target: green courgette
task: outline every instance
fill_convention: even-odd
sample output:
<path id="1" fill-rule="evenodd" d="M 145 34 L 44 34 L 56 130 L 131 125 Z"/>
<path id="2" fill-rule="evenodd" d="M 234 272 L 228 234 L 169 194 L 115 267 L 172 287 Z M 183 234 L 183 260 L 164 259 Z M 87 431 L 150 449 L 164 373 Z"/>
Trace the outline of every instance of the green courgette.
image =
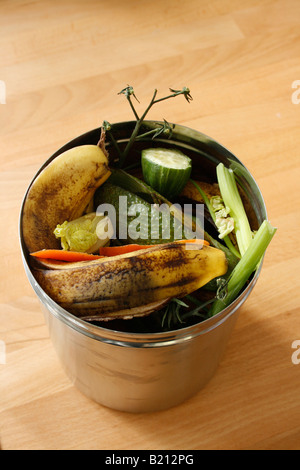
<path id="1" fill-rule="evenodd" d="M 144 245 L 166 243 L 173 241 L 176 239 L 187 238 L 181 222 L 174 217 L 167 204 L 163 205 L 151 204 L 137 195 L 121 187 L 107 181 L 96 191 L 94 201 L 97 213 L 103 209 L 108 211 L 112 208 L 112 213 L 106 214 L 110 217 L 115 229 L 115 236 L 122 244 L 132 243 L 136 243 Z"/>

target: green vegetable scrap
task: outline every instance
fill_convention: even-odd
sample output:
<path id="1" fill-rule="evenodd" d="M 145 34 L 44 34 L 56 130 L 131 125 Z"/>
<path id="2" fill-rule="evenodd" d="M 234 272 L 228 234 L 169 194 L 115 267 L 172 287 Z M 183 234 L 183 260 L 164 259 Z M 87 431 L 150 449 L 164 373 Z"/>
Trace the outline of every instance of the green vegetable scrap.
<path id="1" fill-rule="evenodd" d="M 158 103 L 178 96 L 183 95 L 188 103 L 193 100 L 188 87 L 184 87 L 180 90 L 170 89 L 171 94 L 160 98 L 157 98 L 158 89 L 155 89 L 151 100 L 143 114 L 140 117 L 134 106 L 132 99 L 133 96 L 138 103 L 139 101 L 135 94 L 133 87 L 128 85 L 118 93 L 125 96 L 132 110 L 136 120 L 136 124 L 128 142 L 124 150 L 122 151 L 118 143 L 114 138 L 111 131 L 111 124 L 105 120 L 102 125 L 102 127 L 105 131 L 116 151 L 119 158 L 118 167 L 122 169 L 135 141 L 143 138 L 152 136 L 153 139 L 161 135 L 167 136 L 169 139 L 172 135 L 172 132 L 174 128 L 174 124 L 170 124 L 164 119 L 163 124 L 159 124 L 153 129 L 142 134 L 140 132 L 141 127 L 148 113 L 153 106 Z"/>
<path id="2" fill-rule="evenodd" d="M 235 178 L 234 172 L 220 163 L 217 167 L 217 178 L 221 194 L 229 213 L 232 217 L 234 221 L 234 232 L 240 252 L 241 258 L 230 274 L 224 287 L 226 290 L 224 297 L 216 299 L 210 311 L 210 316 L 217 314 L 231 303 L 239 294 L 246 284 L 252 273 L 260 267 L 265 252 L 277 229 L 272 226 L 268 220 L 264 220 L 258 230 L 255 234 L 251 231 L 250 224 L 240 196 Z"/>
<path id="3" fill-rule="evenodd" d="M 213 210 L 215 214 L 215 224 L 219 232 L 219 238 L 222 239 L 234 230 L 234 219 L 228 216 L 230 211 L 230 209 L 224 205 L 222 198 L 219 196 L 213 196 L 210 200 L 211 205 Z"/>
<path id="4" fill-rule="evenodd" d="M 190 158 L 177 149 L 159 148 L 149 148 L 142 151 L 141 161 L 144 178 L 147 184 L 157 191 L 162 195 L 171 200 L 180 194 L 190 176 L 192 168 L 192 162 Z"/>
<path id="5" fill-rule="evenodd" d="M 220 190 L 225 206 L 228 207 L 229 213 L 234 222 L 236 239 L 241 256 L 244 254 L 253 238 L 253 234 L 251 230 L 248 218 L 246 213 L 238 190 L 233 171 L 225 167 L 223 163 L 220 163 L 217 167 L 217 177 Z"/>
<path id="6" fill-rule="evenodd" d="M 115 220 L 111 217 L 116 235 L 120 243 L 126 244 L 131 243 L 138 243 L 142 245 L 149 245 L 169 242 L 178 239 L 188 239 L 194 237 L 190 233 L 187 227 L 183 227 L 182 220 L 176 217 L 172 212 L 168 204 L 152 204 L 141 197 L 141 196 L 118 185 L 107 182 L 95 192 L 95 205 L 99 208 L 102 204 L 114 206 Z M 146 187 L 141 184 L 142 191 Z M 133 180 L 133 184 L 138 185 Z M 148 193 L 143 193 L 144 197 Z"/>
<path id="7" fill-rule="evenodd" d="M 91 213 L 69 222 L 67 220 L 62 224 L 58 224 L 54 231 L 56 238 L 60 238 L 63 250 L 75 251 L 79 252 L 92 253 L 96 252 L 100 246 L 104 246 L 109 240 L 109 221 L 107 217 L 101 216 L 97 216 L 95 212 Z"/>
<path id="8" fill-rule="evenodd" d="M 269 221 L 265 220 L 261 225 L 254 237 L 251 241 L 246 251 L 239 262 L 233 270 L 226 284 L 227 294 L 222 298 L 217 298 L 211 308 L 210 312 L 210 316 L 214 316 L 229 305 L 239 294 L 252 273 L 259 268 L 260 264 L 265 252 L 277 229 L 272 226 Z"/>

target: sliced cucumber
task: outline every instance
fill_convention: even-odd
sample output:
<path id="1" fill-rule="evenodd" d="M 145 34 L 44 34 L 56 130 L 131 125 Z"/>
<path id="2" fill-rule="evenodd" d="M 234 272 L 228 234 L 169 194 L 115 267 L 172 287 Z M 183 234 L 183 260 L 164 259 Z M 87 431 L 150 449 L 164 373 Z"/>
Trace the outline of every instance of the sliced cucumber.
<path id="1" fill-rule="evenodd" d="M 192 162 L 190 158 L 177 149 L 157 148 L 150 148 L 142 151 L 141 163 L 142 163 L 143 176 L 147 184 L 167 198 L 172 200 L 174 198 L 182 191 L 190 176 L 192 167 Z"/>

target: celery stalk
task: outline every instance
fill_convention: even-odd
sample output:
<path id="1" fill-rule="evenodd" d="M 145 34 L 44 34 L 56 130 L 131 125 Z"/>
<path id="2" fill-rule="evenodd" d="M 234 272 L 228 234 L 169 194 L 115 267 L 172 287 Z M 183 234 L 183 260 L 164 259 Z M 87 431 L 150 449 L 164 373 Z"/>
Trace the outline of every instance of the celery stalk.
<path id="1" fill-rule="evenodd" d="M 269 221 L 264 220 L 260 227 L 254 236 L 244 254 L 229 276 L 227 286 L 227 296 L 223 299 L 216 299 L 214 302 L 210 311 L 210 316 L 214 316 L 229 305 L 238 295 L 250 276 L 257 268 L 261 262 L 266 249 L 274 235 L 277 229 L 272 226 Z"/>
<path id="2" fill-rule="evenodd" d="M 237 187 L 233 171 L 225 167 L 223 163 L 220 163 L 217 167 L 217 178 L 222 198 L 226 207 L 228 207 L 232 218 L 234 219 L 235 229 L 234 229 L 238 246 L 241 256 L 243 256 L 247 249 L 253 237 L 249 222 Z"/>

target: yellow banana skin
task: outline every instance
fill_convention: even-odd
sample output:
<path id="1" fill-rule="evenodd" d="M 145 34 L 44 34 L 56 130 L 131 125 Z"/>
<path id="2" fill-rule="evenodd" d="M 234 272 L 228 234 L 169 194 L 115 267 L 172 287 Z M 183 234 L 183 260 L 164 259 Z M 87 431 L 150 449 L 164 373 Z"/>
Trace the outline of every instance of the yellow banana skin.
<path id="1" fill-rule="evenodd" d="M 60 243 L 53 234 L 55 227 L 67 220 L 73 220 L 81 216 L 99 186 L 104 183 L 111 173 L 108 167 L 108 159 L 100 147 L 96 145 L 83 145 L 71 149 L 61 154 L 46 166 L 36 178 L 29 189 L 24 204 L 22 222 L 22 230 L 25 243 L 29 252 L 35 251 L 46 248 L 60 248 Z"/>
<path id="2" fill-rule="evenodd" d="M 225 255 L 222 251 L 210 246 L 193 244 L 192 249 L 190 244 L 169 243 L 164 245 L 155 246 L 132 253 L 90 261 L 78 262 L 73 267 L 71 263 L 66 263 L 66 269 L 32 269 L 37 281 L 48 295 L 64 308 L 81 317 L 91 315 L 106 318 L 110 316 L 116 316 L 116 312 L 124 312 L 124 316 L 130 316 L 130 308 L 133 315 L 138 313 L 137 307 L 163 301 L 175 297 L 182 297 L 198 289 L 214 278 L 225 274 L 227 270 L 227 263 Z"/>

